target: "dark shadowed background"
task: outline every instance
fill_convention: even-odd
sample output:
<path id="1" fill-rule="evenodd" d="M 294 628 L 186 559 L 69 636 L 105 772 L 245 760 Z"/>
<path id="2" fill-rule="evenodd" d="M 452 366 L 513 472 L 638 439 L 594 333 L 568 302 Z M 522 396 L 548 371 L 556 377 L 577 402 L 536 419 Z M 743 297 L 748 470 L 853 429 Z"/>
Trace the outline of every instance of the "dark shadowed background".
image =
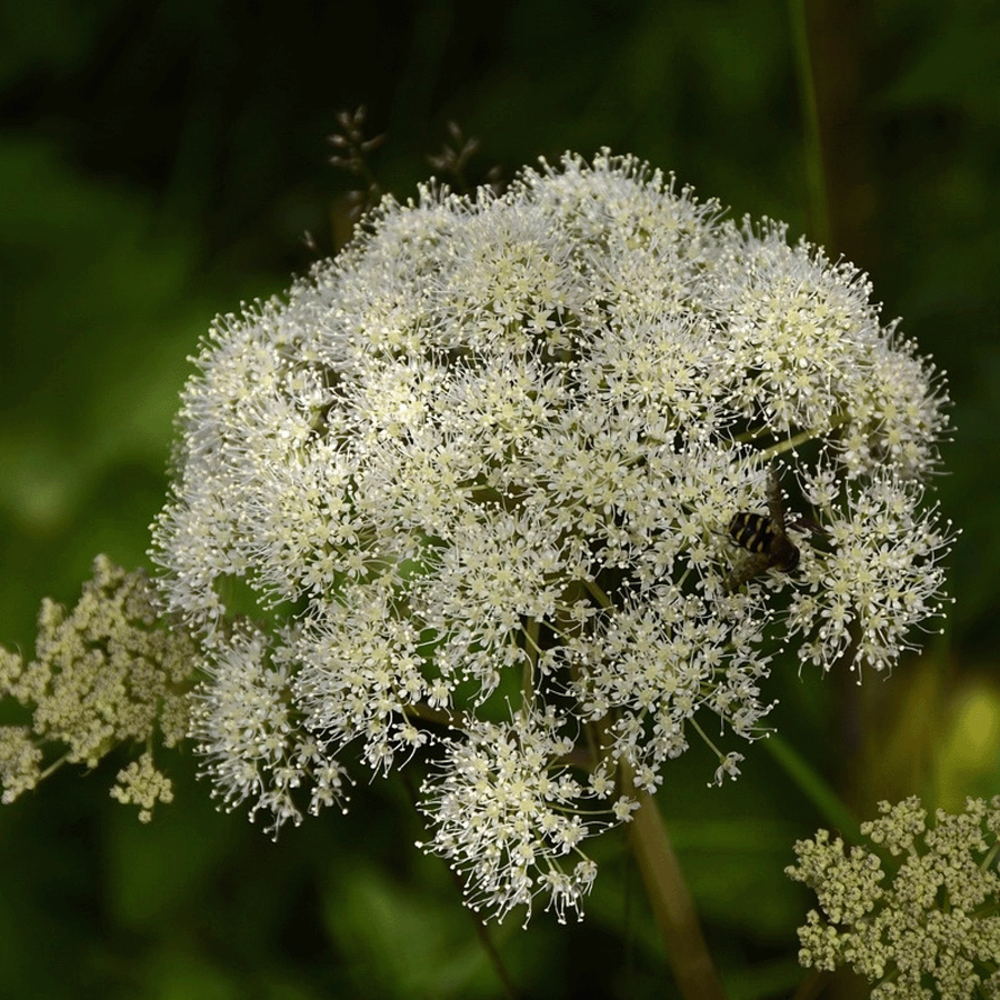
<path id="1" fill-rule="evenodd" d="M 342 238 L 351 177 L 327 164 L 337 112 L 365 103 L 371 130 L 389 136 L 371 160 L 383 186 L 404 199 L 430 171 L 425 154 L 440 152 L 450 120 L 481 141 L 470 181 L 570 150 L 633 152 L 742 213 L 779 218 L 869 271 L 886 313 L 949 373 L 955 429 L 937 485 L 943 510 L 964 531 L 950 560 L 951 620 L 923 657 L 862 685 L 778 672 L 771 723 L 864 816 L 879 798 L 921 793 L 930 806 L 1000 792 L 1000 695 L 996 622 L 1000 609 L 1000 15 L 995 1 L 879 0 L 806 4 L 828 210 L 810 196 L 818 165 L 802 100 L 802 55 L 788 3 L 771 0 L 499 0 L 489 5 L 437 0 L 392 3 L 55 0 L 34 4 L 4 0 L 0 19 L 0 643 L 30 650 L 41 597 L 73 603 L 98 551 L 129 567 L 147 562 L 148 528 L 164 497 L 176 397 L 212 315 L 279 291 Z M 241 814 L 215 814 L 188 754 L 170 762 L 178 799 L 145 828 L 107 796 L 116 761 L 87 776 L 66 771 L 0 813 L 0 996 L 16 998 L 270 998 L 495 997 L 502 992 L 444 867 L 411 847 L 422 831 L 401 782 L 357 786 L 350 815 L 310 821 L 273 844 Z M 811 834 L 823 819 L 762 744 L 749 749 L 742 779 L 722 790 L 704 787 L 713 763 L 694 750 L 668 775 L 661 802 L 734 1000 L 789 996 L 799 978 L 795 933 L 810 896 L 782 876 L 795 838 Z M 540 915 L 524 933 L 513 919 L 492 933 L 502 959 L 525 997 L 673 997 L 673 988 L 624 840 L 607 840 L 587 921 L 564 929 Z"/>

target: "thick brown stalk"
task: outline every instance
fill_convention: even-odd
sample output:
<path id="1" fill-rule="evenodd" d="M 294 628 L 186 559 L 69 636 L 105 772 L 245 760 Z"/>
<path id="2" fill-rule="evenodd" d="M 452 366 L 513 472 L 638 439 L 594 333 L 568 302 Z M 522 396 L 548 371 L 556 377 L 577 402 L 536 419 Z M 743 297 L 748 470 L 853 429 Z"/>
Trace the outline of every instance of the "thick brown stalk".
<path id="1" fill-rule="evenodd" d="M 725 994 L 716 972 L 699 924 L 696 912 L 655 800 L 643 792 L 636 792 L 640 805 L 630 825 L 630 840 L 666 949 L 668 959 L 685 1000 L 725 1000 Z"/>

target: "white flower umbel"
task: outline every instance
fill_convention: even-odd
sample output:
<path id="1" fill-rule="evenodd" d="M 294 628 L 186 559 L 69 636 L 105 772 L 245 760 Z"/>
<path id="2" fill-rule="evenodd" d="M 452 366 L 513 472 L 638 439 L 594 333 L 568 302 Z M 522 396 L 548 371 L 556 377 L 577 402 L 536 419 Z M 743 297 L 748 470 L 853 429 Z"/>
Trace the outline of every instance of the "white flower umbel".
<path id="1" fill-rule="evenodd" d="M 271 811 L 277 824 L 340 799 L 344 747 L 383 773 L 442 739 L 445 751 L 422 802 L 437 833 L 429 844 L 470 877 L 470 899 L 500 914 L 545 892 L 559 914 L 576 907 L 594 875 L 577 842 L 631 813 L 615 784 L 620 763 L 638 789 L 655 790 L 666 761 L 681 754 L 711 716 L 747 740 L 760 732 L 769 664 L 781 647 L 795 643 L 803 662 L 881 669 L 892 665 L 922 619 L 937 612 L 947 531 L 917 505 L 945 425 L 943 392 L 931 366 L 879 316 L 863 274 L 804 243 L 789 247 L 782 226 L 726 223 L 719 209 L 634 160 L 601 154 L 592 165 L 568 155 L 558 169 L 527 170 L 502 198 L 483 190 L 474 202 L 428 187 L 406 206 L 387 200 L 340 258 L 320 264 L 288 294 L 217 321 L 184 394 L 177 479 L 154 532 L 165 603 L 200 632 L 211 664 L 194 722 L 208 770 L 225 801 Z M 738 774 L 739 752 L 720 748 L 717 779 Z"/>
<path id="2" fill-rule="evenodd" d="M 574 739 L 558 731 L 564 723 L 551 708 L 544 716 L 518 712 L 507 725 L 471 719 L 465 738 L 448 741 L 446 756 L 434 778 L 424 783 L 424 810 L 437 826 L 433 842 L 427 846 L 465 874 L 469 904 L 478 911 L 484 905 L 500 919 L 519 904 L 527 907 L 526 923 L 536 896 L 546 894 L 561 923 L 568 908 L 579 912 L 581 897 L 590 891 L 597 867 L 579 848 L 581 841 L 617 821 L 607 808 L 585 820 L 577 808 L 584 798 L 598 799 L 604 796 L 591 785 L 573 776 L 563 758 L 574 751 Z"/>
<path id="3" fill-rule="evenodd" d="M 325 753 L 306 727 L 296 723 L 288 688 L 288 672 L 270 660 L 263 636 L 239 628 L 228 642 L 216 642 L 209 681 L 202 685 L 192 713 L 192 733 L 212 775 L 218 793 L 230 808 L 249 799 L 251 820 L 262 809 L 271 819 L 275 833 L 285 821 L 301 822 L 302 815 L 292 793 L 305 783 L 310 788 L 309 811 L 315 815 L 321 808 L 346 801 L 343 789 L 347 777 L 343 767 Z"/>

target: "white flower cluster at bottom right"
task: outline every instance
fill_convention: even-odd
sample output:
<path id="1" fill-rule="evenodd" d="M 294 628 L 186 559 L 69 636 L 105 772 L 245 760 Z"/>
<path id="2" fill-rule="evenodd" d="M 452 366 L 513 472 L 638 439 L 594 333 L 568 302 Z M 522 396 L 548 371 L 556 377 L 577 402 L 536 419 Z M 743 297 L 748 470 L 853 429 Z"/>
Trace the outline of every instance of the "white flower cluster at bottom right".
<path id="1" fill-rule="evenodd" d="M 991 1000 L 1000 996 L 1000 887 L 1000 795 L 989 801 L 967 798 L 965 811 L 956 815 L 938 809 L 934 827 L 926 826 L 926 813 L 915 796 L 896 804 L 880 803 L 881 818 L 862 824 L 861 831 L 873 848 L 853 847 L 845 853 L 843 841 L 824 831 L 795 845 L 799 863 L 785 872 L 816 891 L 821 912 L 810 910 L 806 925 L 799 929 L 801 964 L 830 971 L 845 964 L 876 983 L 871 1000 L 967 1000 L 978 990 Z"/>

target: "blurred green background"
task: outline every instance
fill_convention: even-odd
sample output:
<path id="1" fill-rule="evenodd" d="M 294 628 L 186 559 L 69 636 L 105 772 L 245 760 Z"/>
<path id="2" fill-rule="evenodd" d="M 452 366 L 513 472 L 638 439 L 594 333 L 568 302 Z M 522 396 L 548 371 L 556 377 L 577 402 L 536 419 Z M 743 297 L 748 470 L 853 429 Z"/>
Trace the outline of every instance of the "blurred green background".
<path id="1" fill-rule="evenodd" d="M 177 394 L 212 315 L 281 289 L 340 241 L 351 178 L 327 164 L 337 111 L 367 104 L 371 131 L 389 134 L 372 161 L 384 186 L 403 198 L 430 172 L 425 156 L 440 151 L 450 119 L 483 142 L 472 179 L 499 165 L 506 180 L 523 164 L 605 146 L 646 158 L 742 213 L 776 217 L 868 270 L 886 313 L 949 373 L 955 430 L 937 486 L 943 511 L 964 531 L 950 560 L 951 619 L 922 658 L 905 661 L 889 682 L 776 675 L 773 725 L 862 817 L 877 799 L 916 793 L 954 808 L 965 794 L 1000 794 L 997 627 L 1000 599 L 1000 4 L 914 0 L 806 3 L 812 80 L 815 84 L 827 210 L 818 211 L 809 186 L 818 162 L 802 99 L 803 59 L 789 5 L 775 0 L 536 0 L 243 4 L 228 1 L 5 0 L 0 9 L 0 643 L 30 651 L 41 597 L 73 603 L 98 551 L 129 567 L 146 562 L 147 528 L 163 500 Z M 402 783 L 359 784 L 346 819 L 331 814 L 270 841 L 241 814 L 216 814 L 186 755 L 170 762 L 179 798 L 145 828 L 106 795 L 118 761 L 87 777 L 66 771 L 0 813 L 0 996 L 15 998 L 167 998 L 494 997 L 503 993 L 445 869 L 410 846 L 422 834 Z M 694 750 L 668 776 L 661 803 L 734 1000 L 789 996 L 799 978 L 794 930 L 812 901 L 782 876 L 793 843 L 826 820 L 762 744 L 749 749 L 742 779 L 722 790 L 705 788 L 713 761 Z M 492 933 L 501 958 L 524 997 L 674 997 L 638 877 L 621 841 L 608 840 L 587 921 L 563 929 L 542 915 L 523 933 L 513 919 Z"/>

